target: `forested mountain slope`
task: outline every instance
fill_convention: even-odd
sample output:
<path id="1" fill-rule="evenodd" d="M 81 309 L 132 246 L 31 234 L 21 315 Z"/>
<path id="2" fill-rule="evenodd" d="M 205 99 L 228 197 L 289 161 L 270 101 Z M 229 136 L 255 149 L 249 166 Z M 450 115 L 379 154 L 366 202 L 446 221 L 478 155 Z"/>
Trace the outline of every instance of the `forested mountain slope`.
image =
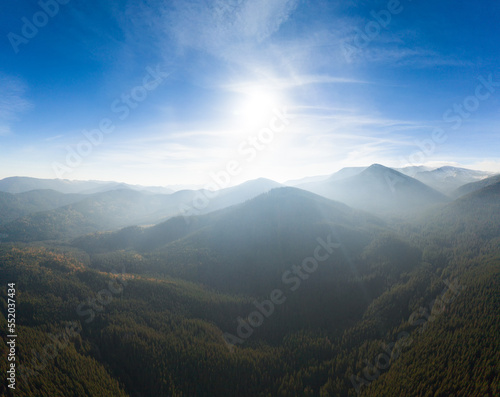
<path id="1" fill-rule="evenodd" d="M 85 198 L 85 195 L 77 194 L 65 194 L 52 190 L 32 190 L 32 191 L 16 194 L 0 192 L 0 225 L 36 212 L 50 210 L 76 202 Z"/>
<path id="2" fill-rule="evenodd" d="M 37 244 L 0 243 L 0 280 L 3 296 L 8 282 L 16 282 L 18 339 L 18 396 L 46 395 L 211 396 L 358 396 L 405 396 L 498 395 L 500 386 L 499 331 L 500 237 L 498 233 L 500 198 L 499 186 L 490 186 L 439 208 L 415 223 L 389 224 L 367 214 L 295 188 L 275 189 L 244 204 L 187 220 L 180 217 L 150 228 L 135 227 L 76 239 L 71 246 L 66 243 Z M 0 319 L 1 337 L 5 340 L 6 320 L 3 309 Z M 7 360 L 0 360 L 0 371 L 5 371 Z M 0 346 L 2 356 L 7 348 L 3 341 Z M 0 394 L 8 395 L 2 382 Z M 317 269 L 311 258 L 319 257 Z"/>

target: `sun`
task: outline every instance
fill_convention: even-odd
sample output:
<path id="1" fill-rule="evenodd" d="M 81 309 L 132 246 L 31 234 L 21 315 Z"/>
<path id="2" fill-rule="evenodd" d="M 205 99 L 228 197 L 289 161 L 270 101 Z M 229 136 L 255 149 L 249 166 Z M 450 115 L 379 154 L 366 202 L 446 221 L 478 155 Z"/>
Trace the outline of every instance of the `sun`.
<path id="1" fill-rule="evenodd" d="M 271 117 L 273 110 L 279 107 L 279 99 L 277 94 L 270 90 L 263 88 L 253 88 L 242 94 L 241 100 L 236 105 L 232 114 L 240 120 L 251 125 L 263 123 L 264 122 Z"/>

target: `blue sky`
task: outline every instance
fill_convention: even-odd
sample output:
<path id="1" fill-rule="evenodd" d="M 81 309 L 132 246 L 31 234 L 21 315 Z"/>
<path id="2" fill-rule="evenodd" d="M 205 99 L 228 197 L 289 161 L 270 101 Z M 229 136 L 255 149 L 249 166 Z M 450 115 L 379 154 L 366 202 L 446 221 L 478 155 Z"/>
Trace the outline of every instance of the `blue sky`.
<path id="1" fill-rule="evenodd" d="M 343 167 L 381 163 L 389 166 L 454 164 L 500 172 L 500 48 L 500 3 L 496 1 L 381 1 L 223 0 L 117 1 L 43 0 L 39 2 L 2 2 L 0 21 L 0 178 L 16 175 L 50 178 L 115 180 L 133 183 L 163 185 L 191 183 L 203 185 L 232 167 L 231 184 L 262 176 L 281 181 L 312 175 L 332 173 Z"/>

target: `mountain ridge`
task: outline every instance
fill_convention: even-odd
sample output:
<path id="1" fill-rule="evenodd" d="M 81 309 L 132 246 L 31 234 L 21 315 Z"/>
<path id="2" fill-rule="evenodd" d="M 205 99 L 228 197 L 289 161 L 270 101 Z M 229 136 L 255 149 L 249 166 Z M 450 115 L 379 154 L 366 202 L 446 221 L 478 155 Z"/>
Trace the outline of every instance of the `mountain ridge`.
<path id="1" fill-rule="evenodd" d="M 374 164 L 355 175 L 337 180 L 329 180 L 302 187 L 331 199 L 343 202 L 354 207 L 380 214 L 389 212 L 416 213 L 431 206 L 443 203 L 450 199 L 419 181 L 390 168 L 378 164 Z"/>

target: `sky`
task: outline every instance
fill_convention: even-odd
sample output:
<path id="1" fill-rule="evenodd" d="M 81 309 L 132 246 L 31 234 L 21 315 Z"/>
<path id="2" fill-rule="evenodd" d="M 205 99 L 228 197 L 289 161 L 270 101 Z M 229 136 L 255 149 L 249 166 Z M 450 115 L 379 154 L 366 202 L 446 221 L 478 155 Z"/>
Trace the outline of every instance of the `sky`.
<path id="1" fill-rule="evenodd" d="M 110 180 L 146 185 L 205 184 L 215 180 L 232 185 L 263 176 L 281 182 L 308 176 L 330 174 L 346 166 L 365 166 L 375 163 L 397 168 L 412 165 L 454 165 L 500 173 L 500 2 L 489 0 L 479 2 L 407 0 L 372 1 L 276 0 L 146 0 L 126 1 L 41 0 L 25 2 L 3 1 L 0 8 L 0 177 L 21 176 L 48 178 Z"/>

